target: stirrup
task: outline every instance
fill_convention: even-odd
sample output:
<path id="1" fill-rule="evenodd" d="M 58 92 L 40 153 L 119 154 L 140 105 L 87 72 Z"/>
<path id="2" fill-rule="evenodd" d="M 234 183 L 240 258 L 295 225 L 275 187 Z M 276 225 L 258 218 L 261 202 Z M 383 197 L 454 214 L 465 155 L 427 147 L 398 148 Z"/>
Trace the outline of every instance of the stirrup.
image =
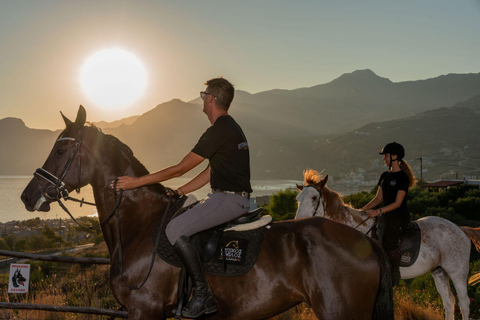
<path id="1" fill-rule="evenodd" d="M 188 318 L 197 318 L 205 314 L 209 314 L 213 313 L 217 311 L 217 302 L 215 297 L 213 293 L 209 288 L 208 291 L 204 294 L 206 294 L 206 296 L 201 298 L 193 296 L 192 298 L 182 310 L 182 313 L 183 317 Z M 193 299 L 204 299 L 203 304 L 200 309 L 195 314 L 191 312 L 196 310 L 188 310 L 187 307 Z M 194 304 L 198 304 L 198 302 L 194 302 Z M 191 306 L 195 308 L 195 305 Z M 210 304 L 210 306 L 207 305 Z"/>

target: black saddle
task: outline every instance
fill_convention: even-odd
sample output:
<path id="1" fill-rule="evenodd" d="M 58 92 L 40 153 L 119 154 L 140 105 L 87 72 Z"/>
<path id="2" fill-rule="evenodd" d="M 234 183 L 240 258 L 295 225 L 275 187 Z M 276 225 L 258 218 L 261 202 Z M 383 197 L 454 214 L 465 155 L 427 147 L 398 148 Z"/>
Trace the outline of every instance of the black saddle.
<path id="1" fill-rule="evenodd" d="M 400 240 L 400 244 L 398 248 L 393 251 L 400 255 L 400 267 L 408 267 L 414 264 L 417 259 L 420 250 L 421 238 L 421 232 L 419 227 L 416 222 L 411 222 L 406 228 L 402 229 Z"/>
<path id="2" fill-rule="evenodd" d="M 193 243 L 196 247 L 202 262 L 206 263 L 210 261 L 219 250 L 223 250 L 219 247 L 222 242 L 222 237 L 226 229 L 237 225 L 250 223 L 256 221 L 260 219 L 263 208 L 260 207 L 252 211 L 250 211 L 239 217 L 225 224 L 221 225 L 209 230 L 204 231 L 194 235 L 191 239 Z"/>
<path id="3" fill-rule="evenodd" d="M 228 231 L 228 228 L 236 225 L 249 223 L 260 219 L 263 208 L 259 208 L 245 214 L 234 220 L 211 229 L 203 231 L 191 237 L 191 239 L 198 251 L 202 262 L 205 273 L 215 275 L 221 275 L 236 276 L 245 274 L 253 267 L 256 261 L 265 229 L 265 226 L 256 229 L 244 231 Z M 166 262 L 177 267 L 182 267 L 182 263 L 167 238 L 165 232 L 166 226 L 170 220 L 183 213 L 197 204 L 198 202 L 189 206 L 167 214 L 165 223 L 158 222 L 153 235 L 154 243 L 159 235 L 160 239 L 157 249 L 157 254 Z"/>

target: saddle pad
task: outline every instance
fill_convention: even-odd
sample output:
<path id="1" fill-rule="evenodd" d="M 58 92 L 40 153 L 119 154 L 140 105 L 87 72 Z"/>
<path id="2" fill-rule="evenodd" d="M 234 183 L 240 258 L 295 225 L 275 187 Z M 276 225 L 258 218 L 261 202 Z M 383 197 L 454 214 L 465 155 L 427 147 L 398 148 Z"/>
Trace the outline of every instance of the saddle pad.
<path id="1" fill-rule="evenodd" d="M 420 228 L 416 222 L 412 222 L 408 227 L 402 231 L 400 246 L 396 250 L 400 250 L 400 267 L 408 267 L 414 264 L 418 256 L 420 250 L 421 236 Z"/>
<path id="2" fill-rule="evenodd" d="M 266 216 L 262 216 L 259 220 L 256 220 L 250 223 L 246 223 L 229 227 L 225 229 L 225 232 L 232 231 L 244 231 L 256 229 L 268 225 L 274 219 L 269 215 L 264 215 Z"/>
<path id="3" fill-rule="evenodd" d="M 211 275 L 232 276 L 238 276 L 247 273 L 255 264 L 261 244 L 264 232 L 265 232 L 265 226 L 254 230 L 243 231 L 239 232 L 229 231 L 224 232 L 220 243 L 221 251 L 217 247 L 217 251 L 211 260 L 203 264 L 204 272 Z M 182 263 L 166 236 L 165 229 L 173 214 L 169 214 L 166 218 L 163 227 L 160 221 L 156 227 L 153 236 L 154 243 L 159 231 L 160 236 L 157 252 L 161 259 L 170 264 L 176 267 L 182 267 Z M 224 256 L 226 261 L 224 264 Z"/>

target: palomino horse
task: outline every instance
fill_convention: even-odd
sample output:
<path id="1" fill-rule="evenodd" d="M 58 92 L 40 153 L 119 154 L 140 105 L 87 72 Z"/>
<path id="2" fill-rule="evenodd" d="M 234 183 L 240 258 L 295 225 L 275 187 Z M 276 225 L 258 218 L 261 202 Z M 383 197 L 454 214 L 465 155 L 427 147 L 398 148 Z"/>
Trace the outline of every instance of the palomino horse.
<path id="1" fill-rule="evenodd" d="M 218 312 L 204 318 L 211 319 L 265 319 L 281 313 L 302 302 L 309 303 L 318 319 L 393 319 L 393 302 L 388 261 L 380 247 L 361 233 L 341 224 L 320 217 L 274 223 L 265 232 L 255 267 L 243 276 L 227 277 L 207 275 L 207 279 L 218 301 Z M 93 126 L 85 126 L 86 114 L 84 108 L 80 107 L 75 123 L 64 117 L 66 128 L 60 135 L 45 163 L 25 189 L 21 197 L 28 211 L 48 211 L 51 202 L 66 192 L 91 184 L 96 204 L 105 240 L 108 247 L 111 264 L 109 284 L 118 302 L 127 310 L 129 319 L 165 319 L 173 316 L 180 269 L 168 264 L 158 257 L 154 257 L 153 267 L 149 273 L 154 228 L 162 217 L 171 197 L 164 186 L 156 184 L 124 192 L 119 204 L 115 199 L 115 192 L 110 188 L 111 180 L 120 175 L 142 176 L 149 172 L 133 155 L 131 149 L 112 136 L 104 134 Z M 119 225 L 108 216 L 118 207 Z M 147 278 L 140 290 L 131 288 Z M 118 261 L 123 261 L 123 273 L 121 265 Z"/>
<path id="2" fill-rule="evenodd" d="M 432 216 L 420 219 L 416 221 L 421 230 L 421 243 L 418 258 L 411 267 L 400 267 L 402 280 L 416 277 L 431 271 L 438 291 L 442 297 L 445 309 L 445 316 L 447 320 L 454 320 L 454 314 L 455 298 L 450 287 L 449 278 L 453 281 L 458 297 L 460 309 L 464 320 L 469 320 L 469 306 L 470 302 L 467 292 L 467 280 L 469 272 L 469 263 L 471 244 L 470 238 L 480 250 L 480 228 L 459 227 L 450 221 L 439 217 Z M 328 174 L 322 179 L 321 174 L 314 170 L 305 170 L 304 175 L 304 186 L 297 186 L 301 192 L 297 197 L 298 207 L 296 218 L 302 218 L 314 216 L 324 217 L 347 225 L 365 233 L 372 228 L 375 219 L 367 219 L 368 215 L 345 204 L 337 192 L 329 190 L 326 186 Z"/>

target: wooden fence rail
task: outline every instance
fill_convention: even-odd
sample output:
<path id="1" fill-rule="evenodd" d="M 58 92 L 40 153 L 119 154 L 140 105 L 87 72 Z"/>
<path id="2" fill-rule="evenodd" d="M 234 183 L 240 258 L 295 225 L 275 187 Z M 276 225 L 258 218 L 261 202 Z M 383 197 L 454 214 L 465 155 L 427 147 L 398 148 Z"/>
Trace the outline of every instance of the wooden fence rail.
<path id="1" fill-rule="evenodd" d="M 63 312 L 78 313 L 102 315 L 110 316 L 116 318 L 128 318 L 128 314 L 126 311 L 122 311 L 107 309 L 87 307 L 61 306 L 39 304 L 21 303 L 0 302 L 0 309 L 11 309 L 34 310 L 38 310 L 56 312 Z M 45 261 L 65 263 L 94 264 L 110 264 L 110 260 L 105 258 L 84 257 L 82 258 L 74 257 L 58 256 L 35 254 L 2 250 L 0 250 L 0 255 L 18 258 Z"/>
<path id="2" fill-rule="evenodd" d="M 108 309 L 85 307 L 61 306 L 48 305 L 40 304 L 18 303 L 14 303 L 0 302 L 0 308 L 7 309 L 37 310 L 56 312 L 63 312 L 80 313 L 89 314 L 104 315 L 119 318 L 128 318 L 128 313 L 125 311 L 121 311 Z"/>
<path id="3" fill-rule="evenodd" d="M 18 258 L 35 260 L 55 262 L 68 263 L 93 264 L 110 264 L 110 260 L 106 258 L 83 257 L 76 257 L 58 256 L 35 254 L 27 253 L 10 251 L 4 250 L 0 250 L 0 255 L 14 257 Z"/>

